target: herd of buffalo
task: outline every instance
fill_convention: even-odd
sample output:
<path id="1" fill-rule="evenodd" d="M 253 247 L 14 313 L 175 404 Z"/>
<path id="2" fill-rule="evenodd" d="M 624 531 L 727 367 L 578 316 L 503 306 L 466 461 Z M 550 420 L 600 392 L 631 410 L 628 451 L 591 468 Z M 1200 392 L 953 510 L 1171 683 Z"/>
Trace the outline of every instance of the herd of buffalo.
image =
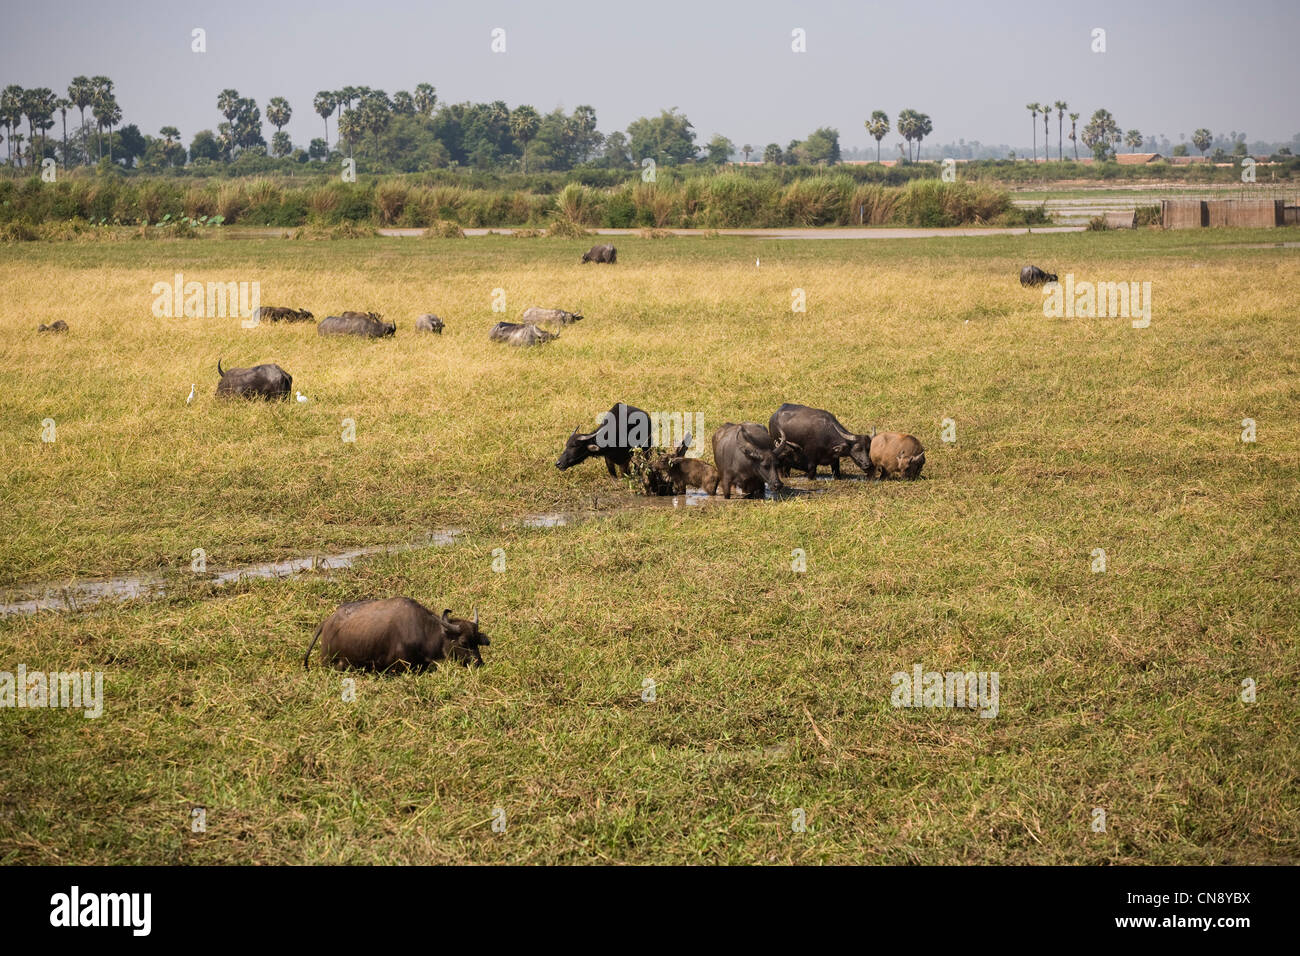
<path id="1" fill-rule="evenodd" d="M 864 434 L 850 431 L 829 411 L 787 402 L 771 414 L 766 426 L 758 422 L 724 423 L 712 435 L 713 464 L 687 454 L 691 435 L 670 451 L 651 448 L 652 417 L 642 409 L 619 402 L 603 415 L 602 428 L 587 433 L 573 429 L 555 466 L 562 471 L 591 458 L 602 458 L 611 477 L 627 476 L 639 454 L 643 488 L 650 495 L 684 494 L 691 487 L 710 495 L 763 497 L 768 488 L 777 493 L 794 469 L 815 478 L 820 467 L 828 465 L 834 478 L 841 478 L 841 463 L 846 457 L 869 477 L 917 479 L 925 462 L 925 450 L 915 436 L 894 432 Z M 492 642 L 479 628 L 477 608 L 471 620 L 452 617 L 449 609 L 438 615 L 411 598 L 397 597 L 344 603 L 318 626 L 304 657 L 305 668 L 319 639 L 322 660 L 336 666 L 379 670 L 424 670 L 444 660 L 479 667 L 484 663 L 479 648 Z M 218 397 L 286 399 L 292 390 L 292 377 L 276 364 L 224 369 L 218 359 Z M 538 327 L 543 324 L 568 325 L 583 319 L 583 315 L 558 309 L 529 308 L 518 323 L 499 322 L 491 329 L 490 339 L 517 345 L 543 344 L 558 335 Z M 395 335 L 397 325 L 372 312 L 346 311 L 319 321 L 318 334 L 381 338 Z M 260 321 L 313 322 L 315 317 L 308 310 L 262 306 L 255 315 Z M 1021 283 L 1031 287 L 1058 280 L 1056 276 L 1031 265 L 1021 270 Z M 582 262 L 616 263 L 613 245 L 597 245 L 582 256 Z M 438 316 L 425 313 L 416 318 L 416 331 L 441 334 L 445 325 Z M 39 332 L 67 332 L 68 325 L 61 320 L 39 327 Z"/>

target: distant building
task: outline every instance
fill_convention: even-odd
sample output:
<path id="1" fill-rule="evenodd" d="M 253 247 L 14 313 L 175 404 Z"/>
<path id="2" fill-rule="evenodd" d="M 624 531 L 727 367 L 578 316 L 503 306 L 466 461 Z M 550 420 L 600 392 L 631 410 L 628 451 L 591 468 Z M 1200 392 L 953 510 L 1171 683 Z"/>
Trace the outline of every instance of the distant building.
<path id="1" fill-rule="evenodd" d="M 1147 153 L 1117 153 L 1115 157 L 1116 162 L 1121 165 L 1140 165 L 1164 161 L 1164 157 L 1160 154 L 1155 152 Z"/>

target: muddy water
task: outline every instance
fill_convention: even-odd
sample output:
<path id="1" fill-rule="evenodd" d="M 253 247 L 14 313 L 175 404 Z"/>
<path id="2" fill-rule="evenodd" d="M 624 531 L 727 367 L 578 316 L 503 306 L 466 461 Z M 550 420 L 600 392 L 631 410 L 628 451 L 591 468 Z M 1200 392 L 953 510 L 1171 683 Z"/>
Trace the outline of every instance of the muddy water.
<path id="1" fill-rule="evenodd" d="M 35 614 L 44 611 L 79 611 L 101 604 L 163 597 L 167 591 L 167 579 L 157 574 L 135 573 L 97 580 L 73 580 L 7 588 L 0 603 L 0 617 Z M 358 548 L 340 552 L 245 565 L 196 575 L 196 580 L 223 587 L 245 580 L 285 578 L 307 572 L 325 573 L 348 568 L 365 559 L 433 547 L 451 546 L 462 533 L 458 528 L 431 532 L 414 542 Z M 693 490 L 684 495 L 665 497 L 620 497 L 614 506 L 596 510 L 529 514 L 515 520 L 524 527 L 544 529 L 571 526 L 606 516 L 649 508 L 685 508 L 730 506 L 742 503 L 746 499 L 714 497 Z M 785 488 L 774 496 L 770 490 L 765 495 L 766 500 L 786 500 L 827 491 L 826 486 L 807 488 Z"/>

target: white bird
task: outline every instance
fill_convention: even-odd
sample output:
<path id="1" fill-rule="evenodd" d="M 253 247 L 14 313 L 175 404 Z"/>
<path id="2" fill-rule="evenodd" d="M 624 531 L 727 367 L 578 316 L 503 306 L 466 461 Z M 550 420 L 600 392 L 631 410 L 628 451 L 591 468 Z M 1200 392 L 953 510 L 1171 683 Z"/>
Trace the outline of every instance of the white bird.
<path id="1" fill-rule="evenodd" d="M 195 393 L 195 385 L 196 384 L 192 383 L 191 390 L 186 400 L 187 405 L 191 403 Z"/>
<path id="2" fill-rule="evenodd" d="M 759 267 L 760 267 L 760 259 L 756 258 L 756 268 Z"/>
<path id="3" fill-rule="evenodd" d="M 307 402 L 309 400 L 300 392 L 302 391 L 297 391 L 296 396 L 297 401 L 301 403 Z"/>

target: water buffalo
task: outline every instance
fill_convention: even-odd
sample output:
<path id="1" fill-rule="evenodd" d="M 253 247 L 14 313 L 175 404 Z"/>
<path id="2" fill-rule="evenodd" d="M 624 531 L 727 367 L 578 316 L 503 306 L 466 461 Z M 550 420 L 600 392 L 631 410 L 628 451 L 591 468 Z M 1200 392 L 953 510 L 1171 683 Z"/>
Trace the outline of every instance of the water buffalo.
<path id="1" fill-rule="evenodd" d="M 382 322 L 379 314 L 348 311 L 338 316 L 330 316 L 321 321 L 318 326 L 318 335 L 354 335 L 375 338 L 393 336 L 396 330 L 396 324 Z"/>
<path id="2" fill-rule="evenodd" d="M 479 646 L 491 646 L 490 638 L 479 630 L 477 609 L 472 620 L 453 618 L 447 609 L 440 618 L 412 598 L 398 597 L 345 603 L 319 625 L 304 657 L 304 667 L 309 670 L 309 660 L 317 638 L 321 640 L 321 660 L 338 668 L 353 667 L 383 671 L 391 669 L 421 671 L 447 659 L 469 666 L 483 666 Z"/>
<path id="3" fill-rule="evenodd" d="M 67 332 L 69 328 L 67 324 L 64 320 L 57 320 L 49 325 L 43 324 L 38 325 L 38 333 L 49 332 L 58 333 Z"/>
<path id="4" fill-rule="evenodd" d="M 633 450 L 637 448 L 649 449 L 651 436 L 651 419 L 644 410 L 619 402 L 601 416 L 602 424 L 598 429 L 589 433 L 579 433 L 576 428 L 567 440 L 563 451 L 555 466 L 562 471 L 593 457 L 603 457 L 610 477 L 627 474 Z"/>
<path id="5" fill-rule="evenodd" d="M 803 454 L 797 444 L 783 438 L 774 444 L 769 432 L 760 423 L 746 422 L 741 424 L 725 423 L 714 432 L 712 438 L 715 466 L 718 473 L 718 486 L 722 491 L 724 498 L 730 498 L 733 487 L 738 488 L 745 497 L 762 497 L 766 485 L 777 491 L 784 487 L 779 474 L 782 457 L 790 452 Z"/>
<path id="6" fill-rule="evenodd" d="M 900 433 L 887 433 L 876 434 L 872 439 L 870 449 L 870 457 L 874 467 L 878 471 L 881 478 L 894 477 L 913 479 L 918 478 L 925 460 L 925 452 L 920 442 L 913 436 Z"/>
<path id="7" fill-rule="evenodd" d="M 248 368 L 234 368 L 222 371 L 220 358 L 217 367 L 220 379 L 215 392 L 218 397 L 235 397 L 277 399 L 286 399 L 291 391 L 292 377 L 276 364 L 263 364 Z"/>
<path id="8" fill-rule="evenodd" d="M 415 323 L 415 327 L 416 331 L 424 331 L 432 333 L 441 334 L 445 326 L 443 321 L 435 315 L 426 313 L 419 316 Z"/>
<path id="9" fill-rule="evenodd" d="M 543 344 L 558 338 L 558 334 L 541 329 L 535 325 L 529 324 L 505 322 L 498 322 L 491 329 L 489 335 L 491 340 L 501 342 L 520 347 L 526 347 Z"/>
<path id="10" fill-rule="evenodd" d="M 864 472 L 870 473 L 873 469 L 869 453 L 872 436 L 850 432 L 828 411 L 786 402 L 769 419 L 769 432 L 774 441 L 784 437 L 801 446 L 803 457 L 802 467 L 807 471 L 808 478 L 815 478 L 819 465 L 829 465 L 834 478 L 840 479 L 840 459 L 848 455 Z"/>
<path id="11" fill-rule="evenodd" d="M 1035 286 L 1058 281 L 1058 277 L 1054 274 L 1050 274 L 1033 265 L 1025 266 L 1021 271 L 1020 278 L 1021 284 L 1025 286 Z"/>
<path id="12" fill-rule="evenodd" d="M 581 261 L 584 263 L 590 262 L 615 264 L 616 262 L 616 248 L 611 244 L 595 245 L 587 252 L 583 254 Z"/>
<path id="13" fill-rule="evenodd" d="M 565 325 L 582 320 L 583 315 L 559 309 L 546 309 L 535 307 L 530 307 L 522 314 L 522 321 L 527 324 L 537 324 L 552 322 Z"/>
<path id="14" fill-rule="evenodd" d="M 258 308 L 254 313 L 254 318 L 259 321 L 309 322 L 314 320 L 313 314 L 309 311 L 304 309 L 300 310 L 284 307 L 263 306 Z"/>

